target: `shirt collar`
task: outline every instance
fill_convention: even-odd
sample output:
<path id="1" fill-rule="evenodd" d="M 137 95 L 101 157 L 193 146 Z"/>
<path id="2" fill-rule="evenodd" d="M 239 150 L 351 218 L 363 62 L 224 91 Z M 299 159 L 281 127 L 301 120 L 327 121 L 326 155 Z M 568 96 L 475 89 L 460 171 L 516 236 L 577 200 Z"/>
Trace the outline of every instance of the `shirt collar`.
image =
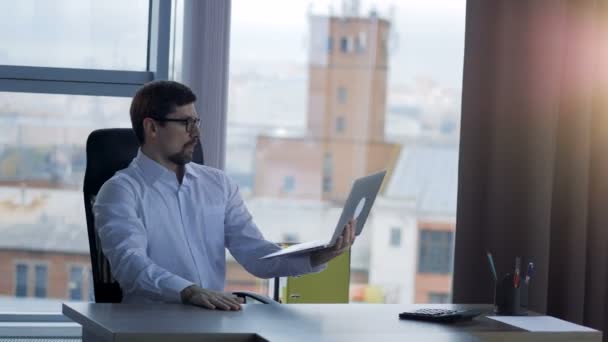
<path id="1" fill-rule="evenodd" d="M 194 169 L 192 165 L 193 162 L 190 162 L 185 165 L 185 176 L 184 178 L 188 177 L 191 178 L 195 177 L 195 174 Z"/>
<path id="2" fill-rule="evenodd" d="M 142 171 L 143 175 L 147 182 L 151 185 L 160 179 L 163 179 L 168 181 L 177 183 L 177 179 L 175 173 L 147 156 L 139 148 L 137 155 L 134 160 L 134 162 Z M 183 185 L 187 177 L 194 177 L 194 171 L 192 166 L 189 162 L 185 167 L 184 179 L 182 181 Z"/>

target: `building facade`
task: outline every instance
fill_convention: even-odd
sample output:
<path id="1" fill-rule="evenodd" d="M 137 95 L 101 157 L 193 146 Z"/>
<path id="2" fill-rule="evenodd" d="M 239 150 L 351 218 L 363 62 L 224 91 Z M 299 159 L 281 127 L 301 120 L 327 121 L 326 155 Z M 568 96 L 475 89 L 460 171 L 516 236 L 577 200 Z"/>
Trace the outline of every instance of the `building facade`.
<path id="1" fill-rule="evenodd" d="M 397 158 L 400 146 L 385 141 L 385 123 L 388 62 L 386 44 L 391 23 L 372 14 L 368 17 L 342 17 L 310 16 L 310 35 L 307 109 L 307 133 L 297 136 L 259 135 L 256 145 L 254 195 L 264 197 L 288 197 L 327 200 L 341 202 L 347 196 L 354 179 L 389 167 Z"/>

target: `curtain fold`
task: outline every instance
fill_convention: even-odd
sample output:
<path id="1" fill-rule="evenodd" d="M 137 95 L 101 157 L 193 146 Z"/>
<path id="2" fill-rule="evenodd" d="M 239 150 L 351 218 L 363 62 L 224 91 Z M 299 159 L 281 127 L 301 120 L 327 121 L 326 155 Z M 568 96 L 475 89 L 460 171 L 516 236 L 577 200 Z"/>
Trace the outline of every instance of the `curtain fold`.
<path id="1" fill-rule="evenodd" d="M 228 78 L 229 62 L 230 30 L 231 0 L 218 1 L 212 0 L 184 0 L 184 15 L 183 48 L 182 60 L 183 72 L 182 78 L 185 84 L 189 85 L 197 96 L 196 108 L 203 123 L 201 135 L 206 165 L 221 169 L 225 167 L 227 116 Z"/>
<path id="2" fill-rule="evenodd" d="M 530 288 L 531 309 L 603 330 L 606 326 L 606 291 L 608 287 L 608 225 L 608 159 L 608 52 L 607 1 L 565 0 L 498 1 L 468 0 L 465 42 L 458 200 L 453 291 L 454 302 L 487 303 L 493 301 L 493 285 L 485 252 L 492 251 L 499 273 L 513 272 L 516 255 L 536 263 L 536 273 Z"/>

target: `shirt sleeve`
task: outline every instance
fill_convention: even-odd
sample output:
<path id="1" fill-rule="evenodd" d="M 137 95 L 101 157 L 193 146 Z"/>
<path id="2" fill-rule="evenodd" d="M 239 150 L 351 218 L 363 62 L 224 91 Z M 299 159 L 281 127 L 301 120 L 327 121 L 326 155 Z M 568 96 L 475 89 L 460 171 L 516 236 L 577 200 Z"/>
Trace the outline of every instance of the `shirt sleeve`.
<path id="1" fill-rule="evenodd" d="M 168 271 L 154 263 L 147 255 L 147 232 L 140 217 L 138 217 L 136 210 L 136 197 L 133 191 L 128 189 L 128 185 L 121 184 L 115 179 L 111 179 L 102 186 L 95 201 L 93 209 L 96 229 L 103 251 L 111 266 L 112 274 L 126 293 L 142 296 L 153 300 L 174 303 L 181 303 L 180 291 L 193 284 L 193 283 Z"/>
<path id="2" fill-rule="evenodd" d="M 267 278 L 299 275 L 323 271 L 328 266 L 324 264 L 312 267 L 309 254 L 304 254 L 264 259 L 259 258 L 282 249 L 278 245 L 266 240 L 254 222 L 252 216 L 244 204 L 237 185 L 227 177 L 225 177 L 225 186 L 227 198 L 225 221 L 225 238 L 226 246 L 238 262 L 250 273 L 261 278 Z"/>

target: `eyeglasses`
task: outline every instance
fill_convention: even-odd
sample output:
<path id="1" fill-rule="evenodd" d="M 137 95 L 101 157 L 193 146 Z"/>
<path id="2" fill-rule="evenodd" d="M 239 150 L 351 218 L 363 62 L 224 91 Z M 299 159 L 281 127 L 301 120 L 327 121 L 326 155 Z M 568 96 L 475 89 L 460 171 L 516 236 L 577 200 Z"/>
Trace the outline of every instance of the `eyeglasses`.
<path id="1" fill-rule="evenodd" d="M 186 130 L 189 134 L 193 132 L 195 127 L 200 130 L 200 126 L 201 120 L 198 118 L 176 119 L 178 118 L 151 118 L 157 121 L 164 122 L 178 122 L 186 126 Z"/>

